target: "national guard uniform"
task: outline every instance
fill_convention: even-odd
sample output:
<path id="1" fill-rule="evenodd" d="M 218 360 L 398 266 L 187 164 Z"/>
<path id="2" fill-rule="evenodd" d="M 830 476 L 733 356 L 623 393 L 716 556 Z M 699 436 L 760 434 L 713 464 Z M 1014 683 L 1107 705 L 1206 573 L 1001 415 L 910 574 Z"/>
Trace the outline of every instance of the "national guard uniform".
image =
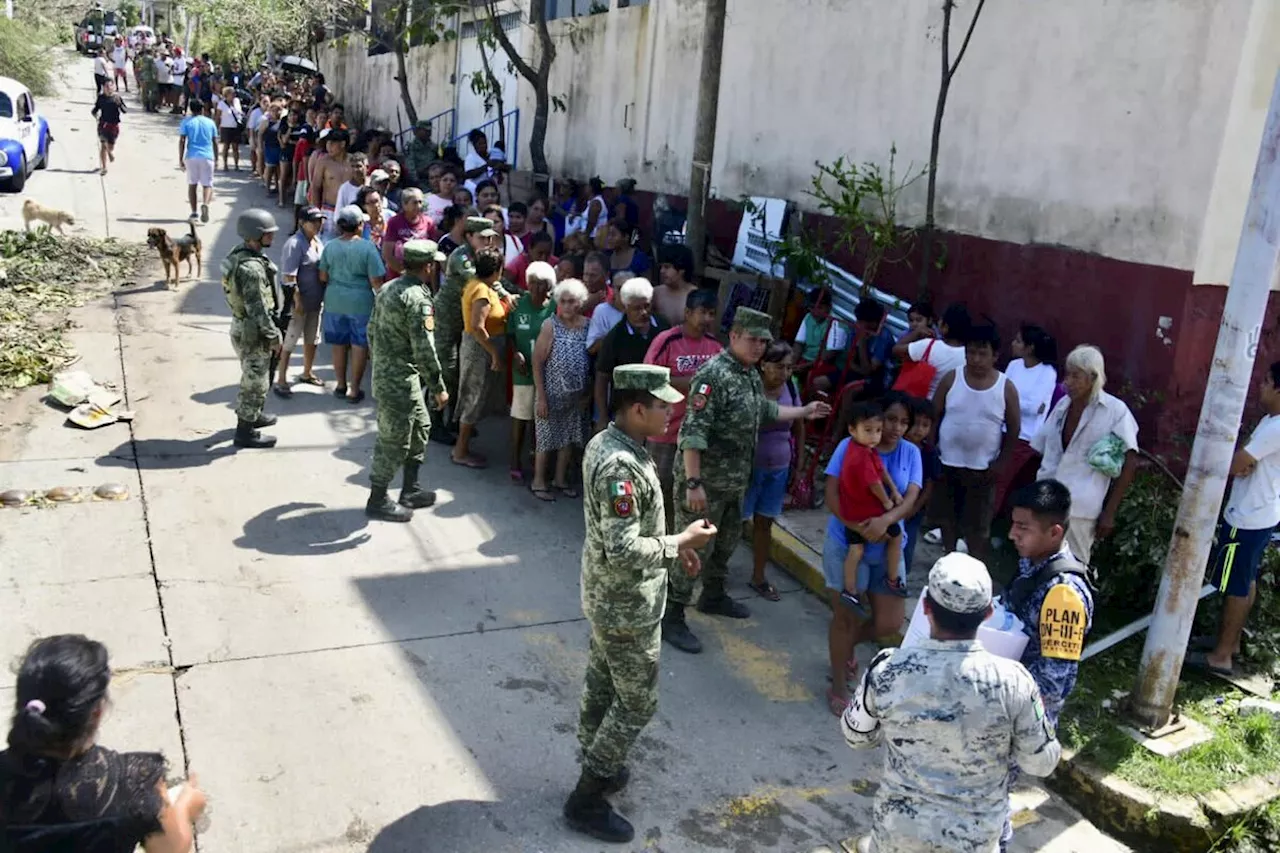
<path id="1" fill-rule="evenodd" d="M 676 529 L 682 529 L 703 516 L 719 529 L 713 543 L 701 554 L 703 589 L 698 609 L 743 619 L 750 614 L 745 607 L 727 596 L 725 588 L 729 561 L 742 535 L 741 505 L 751 478 L 759 429 L 778 418 L 779 405 L 765 396 L 761 375 L 756 365 L 743 363 L 727 348 L 701 366 L 690 380 L 690 396 L 679 434 L 673 470 Z M 700 645 L 684 624 L 683 608 L 692 601 L 694 579 L 676 572 L 671 577 L 670 599 L 675 606 L 668 613 L 668 622 L 692 639 L 692 644 L 672 643 L 686 651 L 700 651 Z M 687 448 L 701 451 L 700 480 L 708 501 L 705 513 L 692 513 L 684 503 L 690 487 L 682 454 Z M 765 313 L 739 306 L 734 319 L 734 328 L 749 335 L 772 341 L 771 318 Z"/>
<path id="2" fill-rule="evenodd" d="M 385 285 L 376 299 L 368 330 L 372 368 L 372 386 L 377 405 L 377 438 L 373 454 L 370 495 L 365 513 L 380 520 L 409 521 L 413 509 L 434 505 L 436 493 L 422 489 L 418 482 L 420 466 L 424 460 L 430 422 L 423 396 L 424 391 L 434 396 L 445 391 L 434 341 L 436 315 L 429 282 L 409 271 Z M 423 264 L 443 262 L 445 257 L 432 240 L 408 240 L 404 246 L 405 267 L 420 270 Z M 404 473 L 398 505 L 386 495 L 395 472 L 403 463 Z"/>
<path id="3" fill-rule="evenodd" d="M 588 661 L 580 710 L 579 739 L 582 749 L 583 775 L 564 808 L 572 826 L 606 840 L 629 840 L 630 825 L 610 808 L 603 795 L 619 790 L 626 781 L 624 759 L 656 709 L 661 638 L 660 625 L 665 605 L 669 570 L 678 567 L 678 538 L 666 530 L 664 502 L 656 467 L 645 447 L 613 423 L 587 443 L 583 462 L 585 534 L 581 576 L 582 607 L 591 627 Z M 678 402 L 684 397 L 669 384 L 669 369 L 655 365 L 636 364 L 617 367 L 613 375 L 614 388 L 645 390 L 668 402 Z"/>
<path id="4" fill-rule="evenodd" d="M 281 344 L 281 335 L 275 320 L 279 308 L 275 284 L 278 273 L 276 266 L 262 252 L 262 248 L 270 245 L 278 226 L 270 213 L 260 209 L 249 209 L 237 219 L 237 233 L 245 242 L 233 250 L 221 265 L 223 289 L 232 317 L 230 334 L 233 346 L 240 360 L 242 372 L 236 403 L 237 425 L 234 440 L 236 447 L 267 448 L 275 445 L 276 438 L 259 434 L 258 429 L 276 424 L 278 418 L 264 415 L 266 396 L 270 383 L 270 366 L 273 349 Z"/>
<path id="5" fill-rule="evenodd" d="M 1046 717 L 1035 683 L 1021 664 L 989 654 L 977 640 L 927 640 L 909 648 L 884 650 L 871 662 L 840 722 L 848 746 L 857 749 L 884 741 L 886 748 L 884 776 L 874 804 L 871 836 L 860 841 L 860 850 L 875 853 L 992 853 L 997 849 L 1007 810 L 1010 765 L 1014 760 L 1029 774 L 1043 778 L 1055 769 L 1062 750 Z M 928 595 L 937 606 L 959 614 L 985 612 L 991 603 L 991 579 L 982 563 L 969 555 L 954 553 L 942 557 L 929 572 Z"/>
<path id="6" fill-rule="evenodd" d="M 145 112 L 156 112 L 156 101 L 157 71 L 150 50 L 142 49 L 134 57 L 135 68 L 140 88 L 140 96 Z"/>
<path id="7" fill-rule="evenodd" d="M 423 187 L 430 191 L 427 185 L 427 172 L 430 165 L 438 159 L 435 147 L 432 143 L 420 141 L 415 132 L 409 140 L 404 148 L 406 170 L 410 185 Z M 414 130 L 425 129 L 429 134 L 432 129 L 431 122 L 426 119 L 419 119 L 414 126 Z"/>
<path id="8" fill-rule="evenodd" d="M 1021 620 L 1029 637 L 1021 661 L 1037 683 L 1048 719 L 1055 728 L 1066 700 L 1075 684 L 1085 639 L 1090 628 L 1094 606 L 1092 592 L 1087 581 L 1088 569 L 1072 553 L 1065 539 L 1058 553 L 1035 564 L 1028 558 L 1020 558 L 1018 575 L 1002 596 L 1006 607 Z"/>

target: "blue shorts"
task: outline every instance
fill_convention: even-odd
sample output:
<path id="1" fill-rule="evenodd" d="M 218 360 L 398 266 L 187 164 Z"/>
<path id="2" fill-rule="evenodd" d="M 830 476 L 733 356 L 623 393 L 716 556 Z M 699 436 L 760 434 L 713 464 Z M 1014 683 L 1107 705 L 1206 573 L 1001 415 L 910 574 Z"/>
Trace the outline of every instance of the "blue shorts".
<path id="1" fill-rule="evenodd" d="M 1221 594 L 1234 597 L 1248 597 L 1251 585 L 1256 580 L 1263 555 L 1271 540 L 1273 528 L 1248 530 L 1233 527 L 1222 520 L 1217 532 L 1214 556 L 1212 562 L 1212 582 Z"/>
<path id="2" fill-rule="evenodd" d="M 275 166 L 279 165 L 281 158 L 281 148 L 263 148 L 264 161 L 267 166 Z"/>
<path id="3" fill-rule="evenodd" d="M 904 559 L 900 568 L 899 577 L 903 582 L 901 588 L 895 590 L 888 585 L 887 575 L 883 559 L 884 552 L 882 548 L 875 549 L 879 556 L 876 562 L 871 562 L 866 555 L 872 551 L 868 547 L 864 552 L 864 558 L 858 568 L 857 587 L 878 595 L 889 595 L 903 598 L 907 598 L 906 581 L 909 568 Z M 841 591 L 844 587 L 844 562 L 848 552 L 848 545 L 839 541 L 828 531 L 823 544 L 822 565 L 825 585 L 828 590 Z"/>
<path id="4" fill-rule="evenodd" d="M 322 320 L 323 338 L 325 343 L 332 346 L 351 346 L 368 347 L 367 328 L 369 317 L 365 315 L 357 315 L 325 313 Z"/>
<path id="5" fill-rule="evenodd" d="M 742 513 L 743 520 L 749 520 L 755 515 L 774 520 L 782 514 L 790 468 L 771 469 L 755 468 L 752 474 L 752 478 L 744 499 Z"/>

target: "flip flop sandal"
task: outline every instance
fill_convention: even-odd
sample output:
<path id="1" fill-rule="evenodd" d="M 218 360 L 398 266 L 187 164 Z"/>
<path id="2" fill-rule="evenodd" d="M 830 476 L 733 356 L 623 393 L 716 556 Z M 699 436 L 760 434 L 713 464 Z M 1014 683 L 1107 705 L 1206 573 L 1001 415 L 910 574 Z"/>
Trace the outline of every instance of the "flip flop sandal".
<path id="1" fill-rule="evenodd" d="M 280 398 L 287 399 L 293 396 L 292 390 L 286 385 L 275 383 L 272 387 L 273 393 Z"/>
<path id="2" fill-rule="evenodd" d="M 523 484 L 525 479 L 523 471 L 521 469 L 513 468 L 509 470 L 509 475 L 512 483 L 516 485 Z"/>
<path id="3" fill-rule="evenodd" d="M 320 387 L 324 387 L 324 381 L 318 377 L 314 376 L 301 376 L 296 380 L 300 384 L 305 384 Z"/>
<path id="4" fill-rule="evenodd" d="M 1233 668 L 1225 668 L 1213 665 L 1209 661 L 1206 654 L 1202 653 L 1194 653 L 1186 656 L 1185 661 L 1186 665 L 1214 675 L 1226 677 L 1233 677 L 1235 673 Z"/>
<path id="5" fill-rule="evenodd" d="M 353 396 L 347 397 L 347 402 L 352 405 L 356 405 L 362 402 L 366 396 L 364 391 L 360 390 Z"/>
<path id="6" fill-rule="evenodd" d="M 550 489 L 533 489 L 531 491 L 535 498 L 544 502 L 555 502 L 556 498 Z"/>
<path id="7" fill-rule="evenodd" d="M 457 465 L 474 469 L 482 469 L 487 468 L 488 463 L 474 456 L 469 456 L 459 459 L 451 455 L 450 458 L 451 463 Z"/>
<path id="8" fill-rule="evenodd" d="M 837 694 L 828 688 L 826 695 L 829 710 L 833 715 L 838 717 L 842 716 L 849 704 L 848 698 Z"/>
<path id="9" fill-rule="evenodd" d="M 573 486 L 558 486 L 553 484 L 552 488 L 557 490 L 567 498 L 571 499 L 575 499 L 580 496 L 578 491 Z"/>
<path id="10" fill-rule="evenodd" d="M 770 601 L 780 601 L 780 596 L 777 590 L 767 581 L 760 584 L 750 583 L 747 586 L 758 595 Z"/>
<path id="11" fill-rule="evenodd" d="M 347 390 L 348 390 L 346 386 L 339 386 L 335 388 L 333 393 L 335 397 L 340 398 L 347 398 Z"/>

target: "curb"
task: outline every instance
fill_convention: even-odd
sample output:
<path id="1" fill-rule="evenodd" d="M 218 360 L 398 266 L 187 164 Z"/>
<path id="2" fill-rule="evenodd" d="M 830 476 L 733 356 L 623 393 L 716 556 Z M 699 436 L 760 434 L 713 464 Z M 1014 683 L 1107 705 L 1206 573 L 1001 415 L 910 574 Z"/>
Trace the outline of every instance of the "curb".
<path id="1" fill-rule="evenodd" d="M 770 558 L 789 575 L 825 603 L 829 603 L 829 597 L 822 568 L 822 556 L 777 522 L 772 526 Z"/>

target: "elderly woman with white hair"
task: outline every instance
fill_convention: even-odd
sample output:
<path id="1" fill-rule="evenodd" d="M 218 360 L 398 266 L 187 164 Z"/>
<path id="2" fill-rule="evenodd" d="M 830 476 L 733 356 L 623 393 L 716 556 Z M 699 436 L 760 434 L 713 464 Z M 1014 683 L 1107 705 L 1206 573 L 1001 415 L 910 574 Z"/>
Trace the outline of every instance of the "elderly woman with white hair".
<path id="1" fill-rule="evenodd" d="M 1043 458 L 1036 479 L 1057 479 L 1071 491 L 1071 510 L 1066 538 L 1073 554 L 1087 565 L 1096 538 L 1105 537 L 1113 531 L 1117 510 L 1134 476 L 1138 459 L 1138 424 L 1126 404 L 1104 390 L 1106 379 L 1104 356 L 1096 346 L 1084 345 L 1075 348 L 1066 358 L 1064 379 L 1067 395 L 1057 402 L 1030 444 Z"/>
<path id="2" fill-rule="evenodd" d="M 614 367 L 623 365 L 642 363 L 650 345 L 659 333 L 668 329 L 668 324 L 653 313 L 652 304 L 654 289 L 650 281 L 644 278 L 631 278 L 619 289 L 619 300 L 624 316 L 603 338 L 597 356 L 594 389 L 596 421 L 594 432 L 601 432 L 609 421 L 609 398 Z"/>
<path id="3" fill-rule="evenodd" d="M 512 382 L 510 476 L 513 483 L 524 483 L 523 451 L 525 434 L 534 419 L 535 405 L 535 389 L 533 375 L 533 348 L 542 328 L 555 308 L 549 295 L 557 280 L 554 268 L 545 261 L 531 261 L 525 269 L 522 277 L 528 291 L 523 292 L 508 315 L 507 324 L 508 349 L 512 354 Z"/>
<path id="4" fill-rule="evenodd" d="M 535 389 L 535 471 L 531 489 L 539 500 L 554 501 L 553 489 L 559 490 L 568 498 L 578 497 L 567 481 L 573 448 L 584 444 L 584 411 L 590 401 L 587 381 L 589 361 L 586 345 L 587 319 L 582 311 L 590 293 L 579 279 L 567 279 L 557 284 L 553 292 L 554 313 L 544 321 L 533 348 L 533 378 Z M 552 452 L 556 454 L 554 478 L 548 485 L 547 470 Z"/>

